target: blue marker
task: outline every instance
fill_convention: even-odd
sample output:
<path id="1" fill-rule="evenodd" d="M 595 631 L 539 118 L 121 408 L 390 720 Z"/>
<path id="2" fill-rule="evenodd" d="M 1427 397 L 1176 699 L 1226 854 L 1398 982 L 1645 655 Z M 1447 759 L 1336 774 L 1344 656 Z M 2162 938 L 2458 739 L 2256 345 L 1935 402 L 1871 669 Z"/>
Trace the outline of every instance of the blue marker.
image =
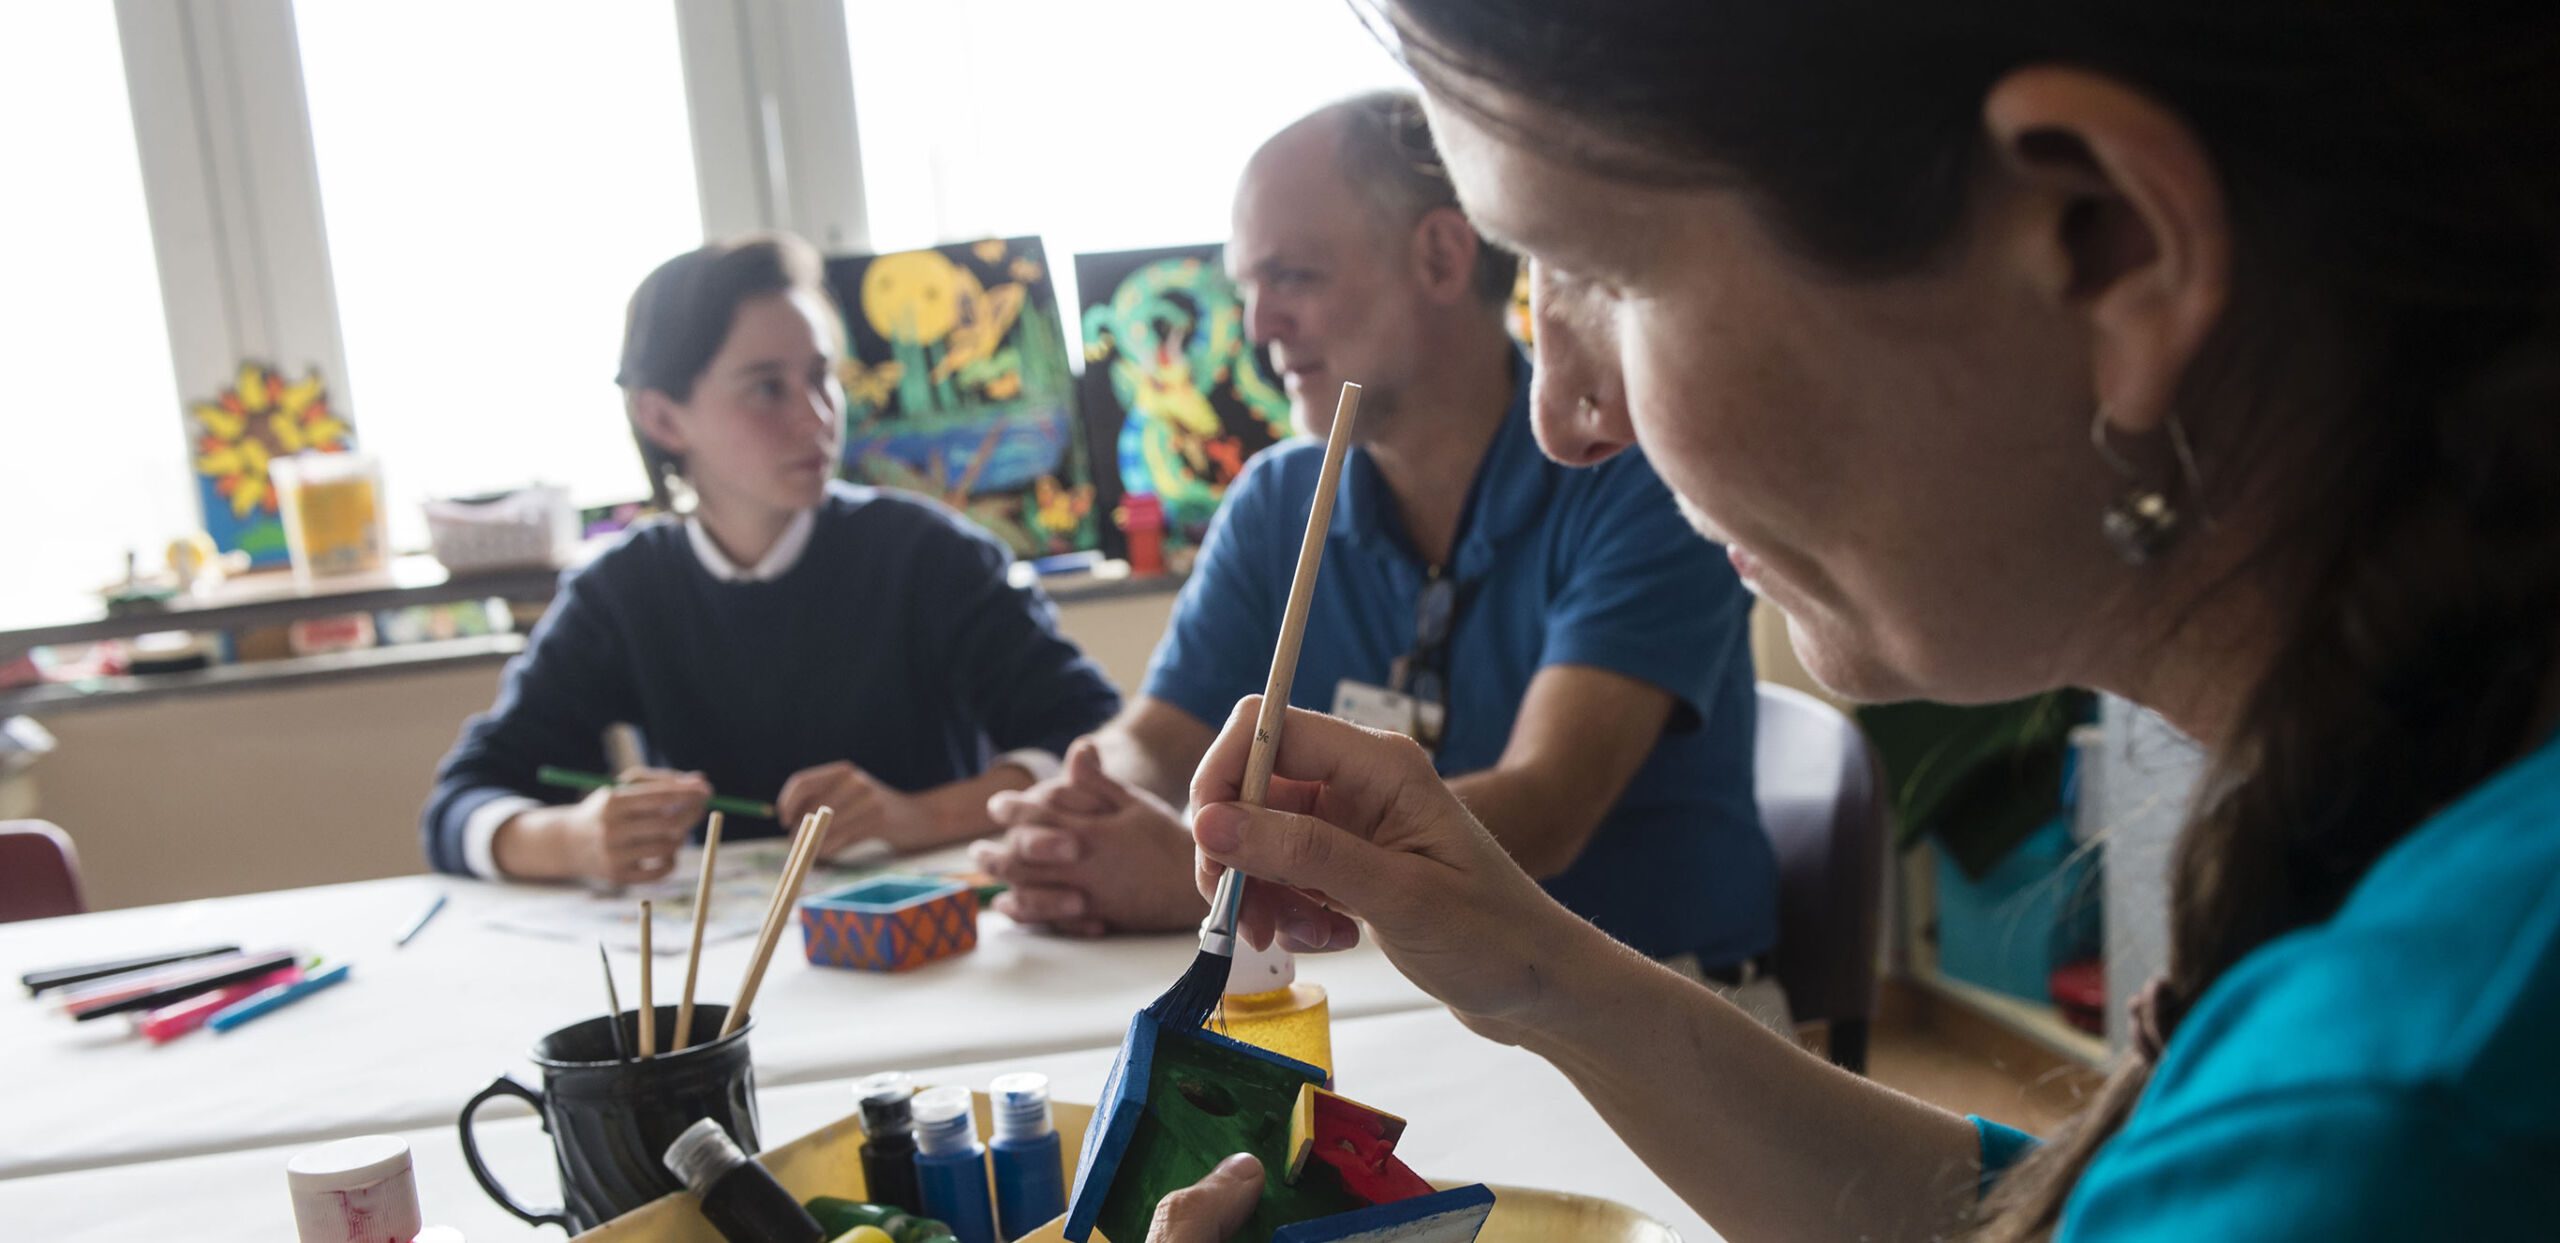
<path id="1" fill-rule="evenodd" d="M 293 1003 L 310 994 L 336 984 L 347 977 L 351 964 L 342 963 L 292 983 L 277 986 L 246 998 L 213 1016 L 205 1025 L 215 1032 L 225 1032 L 260 1016 Z"/>
<path id="2" fill-rule="evenodd" d="M 1066 1199 L 1061 1142 L 1054 1125 L 1047 1077 L 1033 1072 L 998 1076 L 990 1086 L 995 1134 L 989 1146 L 1002 1239 L 1018 1239 L 1031 1234 L 1066 1211 Z"/>
<path id="3" fill-rule="evenodd" d="M 917 1094 L 911 1103 L 918 1149 L 915 1162 L 925 1216 L 947 1224 L 960 1243 L 996 1243 L 996 1225 L 989 1191 L 985 1147 L 979 1142 L 970 1092 L 965 1087 L 941 1087 Z"/>

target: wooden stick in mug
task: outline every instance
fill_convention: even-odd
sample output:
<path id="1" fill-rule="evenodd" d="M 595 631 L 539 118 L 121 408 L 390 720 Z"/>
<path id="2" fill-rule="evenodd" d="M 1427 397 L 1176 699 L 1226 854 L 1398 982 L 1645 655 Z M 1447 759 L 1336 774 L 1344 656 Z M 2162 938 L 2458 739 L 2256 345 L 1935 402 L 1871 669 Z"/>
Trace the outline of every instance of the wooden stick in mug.
<path id="1" fill-rule="evenodd" d="M 652 901 L 642 898 L 640 905 L 639 945 L 640 965 L 638 1010 L 635 1015 L 638 1055 L 642 1059 L 653 1058 L 656 1052 L 655 1043 L 653 993 L 653 924 Z"/>
<path id="2" fill-rule="evenodd" d="M 798 893 L 834 812 L 823 806 L 804 819 L 772 901 L 743 986 L 725 1018 L 720 1034 L 724 1037 L 739 1029 L 744 1023 L 782 931 L 796 903 Z"/>
<path id="3" fill-rule="evenodd" d="M 710 814 L 701 861 L 691 933 L 691 940 L 676 1026 L 670 1051 L 681 1050 L 689 1045 L 699 961 L 711 897 L 717 855 L 723 829 L 723 814 L 715 811 Z"/>

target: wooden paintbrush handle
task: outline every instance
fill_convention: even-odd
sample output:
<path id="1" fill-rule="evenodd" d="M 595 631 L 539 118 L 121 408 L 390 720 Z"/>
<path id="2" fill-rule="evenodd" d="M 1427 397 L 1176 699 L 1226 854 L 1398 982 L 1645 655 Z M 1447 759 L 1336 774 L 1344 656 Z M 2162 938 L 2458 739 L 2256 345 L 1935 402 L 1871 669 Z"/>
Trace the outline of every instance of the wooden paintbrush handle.
<path id="1" fill-rule="evenodd" d="M 698 879 L 687 964 L 671 1051 L 683 1049 L 689 1044 L 701 946 L 705 930 L 717 856 L 724 824 L 722 813 L 715 811 L 709 817 Z"/>
<path id="2" fill-rule="evenodd" d="M 1326 448 L 1258 718 L 1240 799 L 1252 807 L 1265 805 L 1285 715 L 1340 479 L 1360 403 L 1361 386 L 1346 382 L 1342 387 Z"/>
<path id="3" fill-rule="evenodd" d="M 779 938 L 796 903 L 797 894 L 833 815 L 831 808 L 821 807 L 802 822 L 778 884 L 743 985 L 723 1022 L 720 1034 L 723 1038 L 743 1026 Z"/>
<path id="4" fill-rule="evenodd" d="M 640 953 L 640 987 L 636 1026 L 639 1057 L 646 1059 L 655 1056 L 653 973 L 653 902 L 642 898 L 640 905 L 639 943 Z"/>

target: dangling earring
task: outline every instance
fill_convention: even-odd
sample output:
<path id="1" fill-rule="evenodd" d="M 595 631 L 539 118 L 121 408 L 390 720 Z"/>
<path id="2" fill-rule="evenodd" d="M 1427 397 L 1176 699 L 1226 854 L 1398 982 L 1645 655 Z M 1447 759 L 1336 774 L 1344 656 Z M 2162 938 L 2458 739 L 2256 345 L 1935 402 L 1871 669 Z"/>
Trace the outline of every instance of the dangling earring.
<path id="1" fill-rule="evenodd" d="M 2102 514 L 2101 531 L 2127 566 L 2147 565 L 2180 535 L 2185 519 L 2162 489 L 2141 482 L 2139 470 L 2109 445 L 2105 411 L 2101 406 L 2093 419 L 2091 434 L 2093 446 L 2110 467 L 2130 482 Z M 2201 479 L 2180 421 L 2173 412 L 2165 426 L 2190 494 L 2201 509 Z M 2210 527 L 2210 515 L 2204 515 L 2204 524 Z"/>

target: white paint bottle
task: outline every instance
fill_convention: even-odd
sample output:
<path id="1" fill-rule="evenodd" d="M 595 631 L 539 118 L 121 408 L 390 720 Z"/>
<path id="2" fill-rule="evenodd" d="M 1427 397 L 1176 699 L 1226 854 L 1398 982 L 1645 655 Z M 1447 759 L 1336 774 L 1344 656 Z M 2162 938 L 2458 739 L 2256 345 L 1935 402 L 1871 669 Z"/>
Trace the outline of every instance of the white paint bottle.
<path id="1" fill-rule="evenodd" d="M 390 1135 L 370 1135 L 341 1140 L 301 1151 L 288 1162 L 287 1173 L 299 1243 L 463 1243 L 461 1232 L 445 1227 L 423 1227 L 409 1147 L 404 1139 Z"/>

